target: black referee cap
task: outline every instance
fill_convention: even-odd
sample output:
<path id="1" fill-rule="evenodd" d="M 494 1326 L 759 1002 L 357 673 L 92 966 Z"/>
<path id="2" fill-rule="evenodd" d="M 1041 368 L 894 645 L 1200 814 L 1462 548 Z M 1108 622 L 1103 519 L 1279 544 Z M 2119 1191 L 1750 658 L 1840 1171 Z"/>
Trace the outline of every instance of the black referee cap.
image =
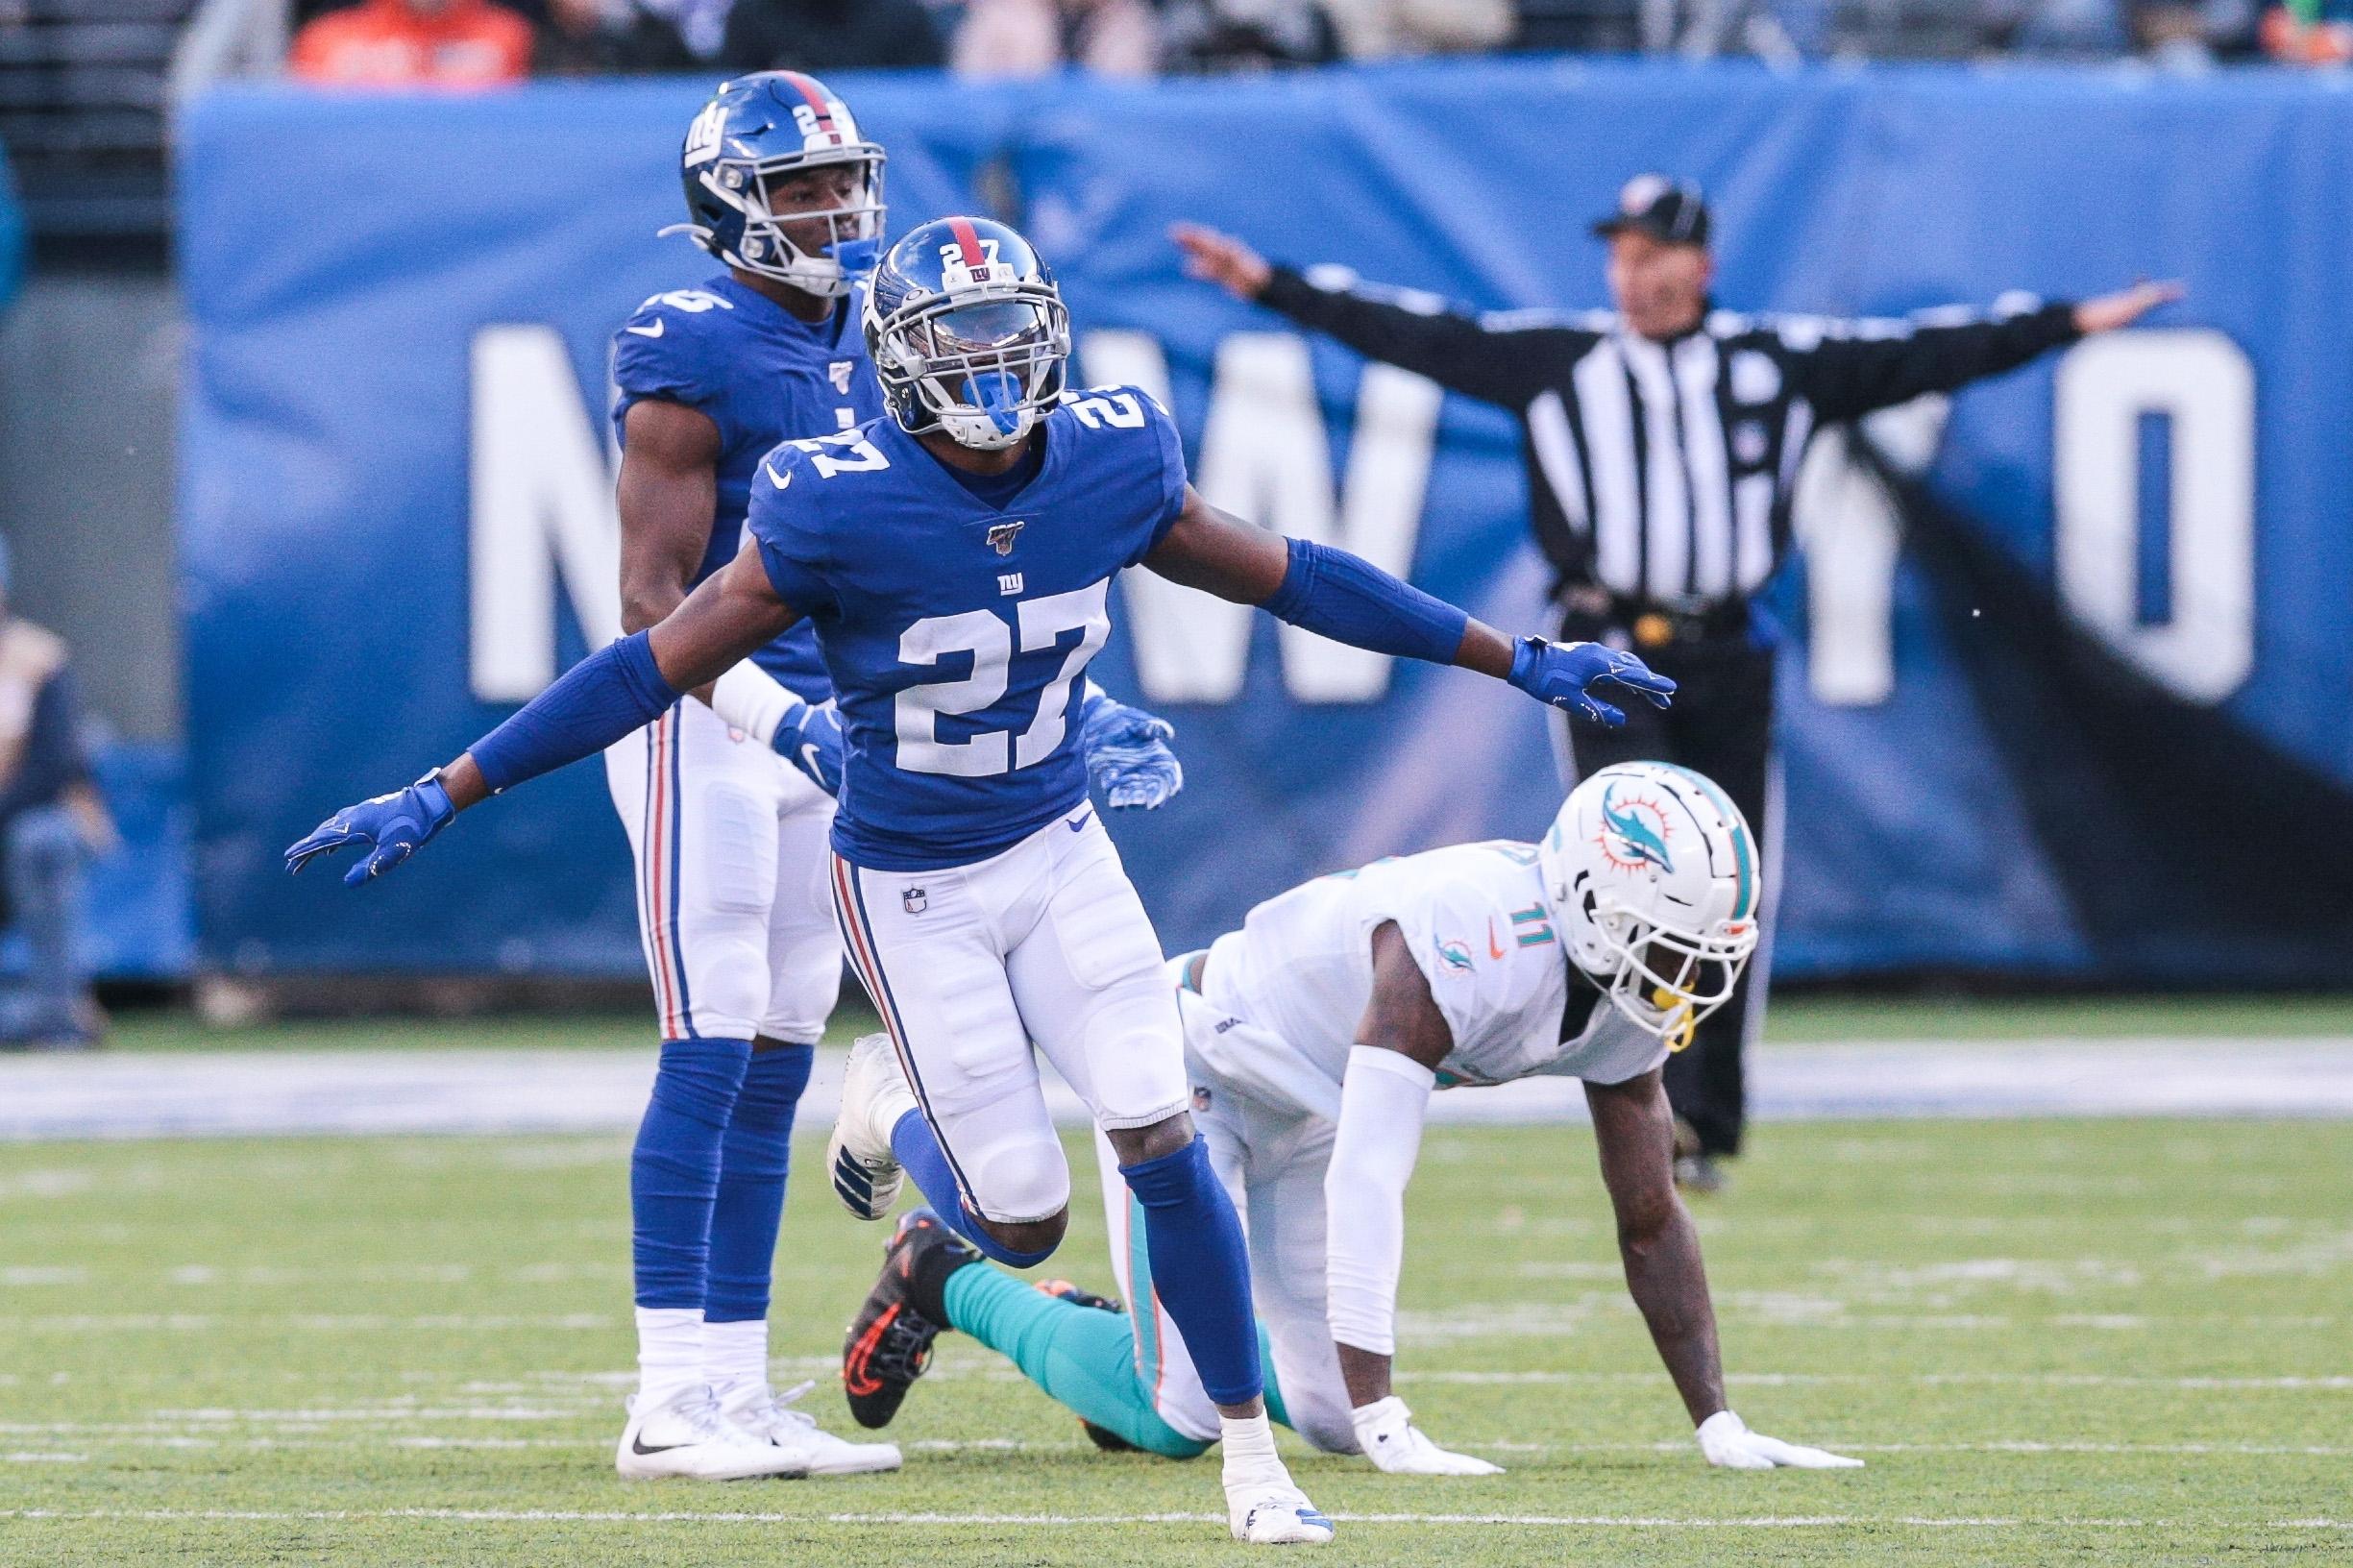
<path id="1" fill-rule="evenodd" d="M 1709 240 L 1710 215 L 1697 182 L 1672 179 L 1655 173 L 1644 173 L 1629 181 L 1620 193 L 1618 211 L 1591 226 L 1596 236 L 1608 237 L 1623 232 L 1639 232 L 1664 243 L 1705 246 Z"/>

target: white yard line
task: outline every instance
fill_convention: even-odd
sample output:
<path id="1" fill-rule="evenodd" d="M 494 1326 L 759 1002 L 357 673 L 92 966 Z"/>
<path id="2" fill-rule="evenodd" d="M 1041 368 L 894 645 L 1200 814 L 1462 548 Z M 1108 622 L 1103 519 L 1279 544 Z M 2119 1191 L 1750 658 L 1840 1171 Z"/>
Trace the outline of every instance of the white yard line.
<path id="1" fill-rule="evenodd" d="M 0 1519 L 70 1522 L 356 1522 L 409 1521 L 474 1523 L 681 1524 L 815 1524 L 902 1527 L 1207 1525 L 1224 1523 L 1222 1514 L 1191 1512 L 1108 1514 L 681 1511 L 655 1512 L 530 1509 L 397 1508 L 377 1510 L 86 1509 L 0 1508 Z M 1927 1529 L 2282 1531 L 2353 1531 L 2353 1520 L 2327 1518 L 2193 1521 L 2139 1518 L 1877 1515 L 1854 1514 L 1732 1516 L 1680 1516 L 1475 1513 L 1335 1513 L 1331 1517 L 1343 1524 L 1688 1530 L 1802 1530 L 1901 1527 Z"/>
<path id="2" fill-rule="evenodd" d="M 651 1051 L 450 1050 L 28 1056 L 0 1059 L 0 1140 L 394 1134 L 627 1132 L 641 1117 L 654 1065 Z M 2065 1115 L 2353 1117 L 2353 1037 L 2309 1039 L 1902 1041 L 1772 1046 L 1752 1065 L 1752 1111 L 1760 1118 Z M 1499 1088 L 1443 1093 L 1433 1102 L 1433 1119 L 1458 1122 L 1551 1122 L 1584 1118 L 1581 1088 L 1570 1079 L 1535 1079 Z M 822 1050 L 800 1114 L 805 1124 L 823 1125 L 838 1103 L 842 1051 Z M 66 1196 L 87 1186 L 87 1175 L 23 1174 L 0 1186 L 0 1198 Z M 1066 1124 L 1084 1120 L 1081 1105 L 1059 1081 L 1049 1083 L 1049 1102 Z M 576 1150 L 540 1150 L 549 1162 L 578 1158 Z"/>
<path id="3" fill-rule="evenodd" d="M 1809 1384 L 1985 1384 L 2068 1387 L 2110 1386 L 2221 1390 L 2353 1390 L 2353 1376 L 2285 1376 L 2267 1377 L 2189 1376 L 2052 1373 L 1875 1373 L 1748 1372 L 1727 1374 L 1728 1384 L 1770 1386 Z M 1658 1374 L 1647 1372 L 1608 1372 L 1429 1370 L 1399 1369 L 1398 1381 L 1471 1384 L 1565 1384 L 1605 1383 L 1654 1383 Z"/>

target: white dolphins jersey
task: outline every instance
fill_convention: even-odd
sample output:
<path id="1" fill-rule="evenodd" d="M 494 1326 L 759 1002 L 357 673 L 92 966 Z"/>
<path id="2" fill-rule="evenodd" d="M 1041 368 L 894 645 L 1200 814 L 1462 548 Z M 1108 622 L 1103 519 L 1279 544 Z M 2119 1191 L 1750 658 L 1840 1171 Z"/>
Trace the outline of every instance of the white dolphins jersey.
<path id="1" fill-rule="evenodd" d="M 1200 1069 L 1243 1094 L 1334 1115 L 1347 1059 L 1372 992 L 1372 933 L 1385 922 L 1396 922 L 1451 1032 L 1454 1046 L 1438 1070 L 1439 1088 L 1498 1083 L 1536 1074 L 1572 1076 L 1601 1084 L 1622 1083 L 1658 1066 L 1667 1053 L 1661 1041 L 1626 1020 L 1571 965 L 1541 887 L 1534 845 L 1509 840 L 1443 847 L 1315 879 L 1255 907 L 1240 929 L 1213 943 L 1203 978 L 1203 999 L 1223 1017 L 1187 1031 Z"/>

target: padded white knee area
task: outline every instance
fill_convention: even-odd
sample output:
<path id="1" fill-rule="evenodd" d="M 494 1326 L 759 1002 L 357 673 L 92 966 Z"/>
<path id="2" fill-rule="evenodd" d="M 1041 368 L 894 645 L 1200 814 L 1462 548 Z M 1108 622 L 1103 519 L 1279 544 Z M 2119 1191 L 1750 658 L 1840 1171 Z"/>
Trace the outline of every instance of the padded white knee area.
<path id="1" fill-rule="evenodd" d="M 1066 1210 L 1071 1195 L 1068 1168 L 1058 1142 L 1041 1143 L 1025 1139 L 969 1150 L 960 1145 L 954 1152 L 966 1178 L 975 1189 L 966 1194 L 984 1218 L 1003 1223 L 1030 1223 L 1053 1217 Z"/>

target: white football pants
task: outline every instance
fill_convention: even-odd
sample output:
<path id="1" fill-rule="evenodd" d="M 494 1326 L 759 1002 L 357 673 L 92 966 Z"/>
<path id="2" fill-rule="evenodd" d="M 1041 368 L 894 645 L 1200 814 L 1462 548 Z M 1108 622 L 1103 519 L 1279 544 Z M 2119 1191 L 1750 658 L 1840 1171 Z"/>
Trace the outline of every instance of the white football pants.
<path id="1" fill-rule="evenodd" d="M 636 859 L 639 923 L 664 1040 L 769 1038 L 812 1045 L 821 1040 L 838 995 L 842 952 L 827 878 L 833 799 L 766 746 L 732 729 L 704 703 L 687 698 L 604 753 L 608 785 Z"/>
<path id="2" fill-rule="evenodd" d="M 894 1040 L 915 1093 L 972 1209 L 993 1221 L 1020 1223 L 1047 1219 L 1068 1205 L 1069 1173 L 1042 1092 L 1033 1041 L 1107 1129 L 1145 1127 L 1186 1110 L 1188 1098 L 1179 1019 L 1155 932 L 1093 808 L 1083 804 L 990 860 L 946 870 L 897 871 L 864 869 L 833 856 L 835 897 L 851 959 Z"/>

